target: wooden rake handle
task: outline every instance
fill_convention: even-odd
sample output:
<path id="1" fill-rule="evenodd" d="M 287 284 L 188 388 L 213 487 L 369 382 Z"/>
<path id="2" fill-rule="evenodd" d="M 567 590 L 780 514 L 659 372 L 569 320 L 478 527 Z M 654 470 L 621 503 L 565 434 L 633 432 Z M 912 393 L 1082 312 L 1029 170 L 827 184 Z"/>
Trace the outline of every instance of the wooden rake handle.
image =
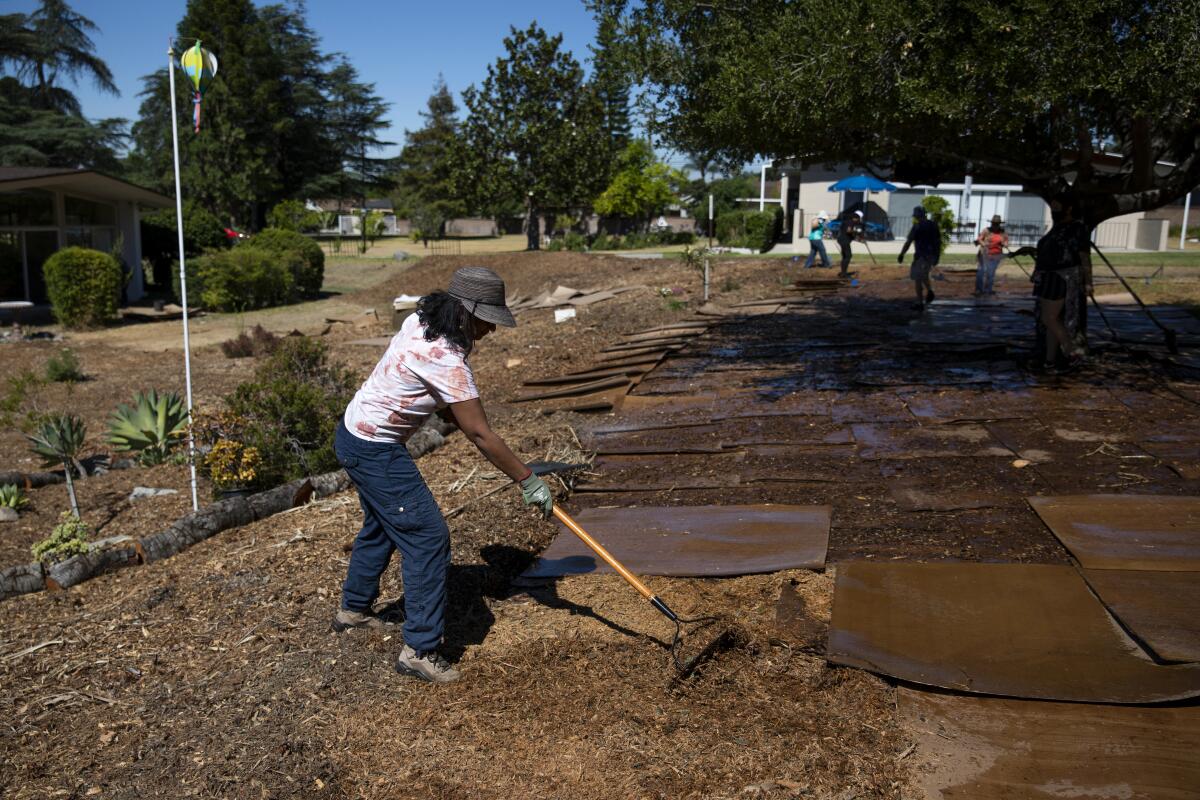
<path id="1" fill-rule="evenodd" d="M 659 611 L 671 621 L 678 623 L 680 618 L 634 574 L 609 553 L 606 548 L 597 541 L 556 504 L 553 508 L 553 513 L 556 518 L 581 540 Z"/>

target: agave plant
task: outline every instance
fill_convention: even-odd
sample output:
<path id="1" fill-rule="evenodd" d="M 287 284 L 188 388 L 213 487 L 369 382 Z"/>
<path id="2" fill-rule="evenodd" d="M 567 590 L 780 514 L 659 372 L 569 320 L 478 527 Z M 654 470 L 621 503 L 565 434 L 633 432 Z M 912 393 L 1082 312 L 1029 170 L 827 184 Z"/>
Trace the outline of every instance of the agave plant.
<path id="1" fill-rule="evenodd" d="M 28 499 L 17 484 L 0 484 L 0 508 L 5 507 L 15 509 L 20 509 L 24 507 L 28 504 Z"/>
<path id="2" fill-rule="evenodd" d="M 139 460 L 146 465 L 158 464 L 166 459 L 174 445 L 185 432 L 188 418 L 187 412 L 179 396 L 174 393 L 159 395 L 154 389 L 136 395 L 131 405 L 120 404 L 110 417 L 108 439 L 117 451 L 130 451 L 139 453 Z"/>
<path id="3" fill-rule="evenodd" d="M 77 415 L 53 414 L 45 418 L 38 426 L 34 433 L 25 437 L 30 440 L 33 452 L 41 457 L 45 466 L 55 466 L 61 463 L 64 468 L 72 515 L 79 518 L 79 510 L 73 482 L 73 470 L 78 470 L 80 477 L 87 475 L 79 459 L 86 437 L 86 426 Z"/>

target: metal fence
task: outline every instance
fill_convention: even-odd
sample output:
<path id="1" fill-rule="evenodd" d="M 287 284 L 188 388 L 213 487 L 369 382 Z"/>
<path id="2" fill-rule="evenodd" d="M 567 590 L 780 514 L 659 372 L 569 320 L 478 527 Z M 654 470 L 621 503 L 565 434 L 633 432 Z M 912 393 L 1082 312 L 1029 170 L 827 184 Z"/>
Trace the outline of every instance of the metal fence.
<path id="1" fill-rule="evenodd" d="M 1048 229 L 1048 225 L 1041 220 L 1010 220 L 1005 222 L 1005 230 L 1008 235 L 1011 248 L 1035 244 Z M 969 244 L 976 240 L 978 227 L 974 221 L 966 220 L 956 225 L 951 233 L 950 241 L 954 243 Z M 891 229 L 897 238 L 906 239 L 912 226 L 912 216 L 889 217 Z"/>
<path id="2" fill-rule="evenodd" d="M 430 255 L 462 255 L 462 242 L 458 239 L 432 239 L 425 242 L 426 252 Z"/>

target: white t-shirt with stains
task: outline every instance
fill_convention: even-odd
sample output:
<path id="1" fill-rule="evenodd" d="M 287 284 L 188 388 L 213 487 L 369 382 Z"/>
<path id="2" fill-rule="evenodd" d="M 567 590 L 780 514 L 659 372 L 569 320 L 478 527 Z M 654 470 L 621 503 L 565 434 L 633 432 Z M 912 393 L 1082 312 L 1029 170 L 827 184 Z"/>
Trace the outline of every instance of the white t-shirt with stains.
<path id="1" fill-rule="evenodd" d="M 479 397 L 471 370 L 461 349 L 442 338 L 431 341 L 425 340 L 425 329 L 415 312 L 406 319 L 371 374 L 357 392 L 345 411 L 344 422 L 348 431 L 362 439 L 378 442 L 403 443 L 436 411 L 451 404 Z"/>

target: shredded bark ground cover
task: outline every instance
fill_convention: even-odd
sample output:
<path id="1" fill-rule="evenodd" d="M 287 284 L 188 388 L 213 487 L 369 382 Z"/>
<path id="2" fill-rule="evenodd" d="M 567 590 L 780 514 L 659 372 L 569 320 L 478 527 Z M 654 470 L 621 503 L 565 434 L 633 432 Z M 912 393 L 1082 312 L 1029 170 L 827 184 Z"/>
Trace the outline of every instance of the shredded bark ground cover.
<path id="1" fill-rule="evenodd" d="M 899 797 L 911 783 L 912 743 L 899 726 L 892 685 L 863 671 L 828 666 L 822 656 L 834 574 L 797 571 L 719 580 L 648 578 L 650 586 L 682 614 L 722 612 L 751 633 L 750 648 L 728 652 L 679 687 L 670 687 L 669 630 L 660 616 L 615 576 L 576 577 L 528 591 L 511 584 L 556 534 L 507 490 L 470 505 L 503 480 L 460 436 L 419 463 L 443 510 L 468 505 L 450 520 L 453 548 L 446 650 L 465 673 L 460 683 L 439 687 L 401 679 L 390 669 L 400 636 L 329 632 L 350 545 L 362 517 L 350 492 L 216 536 L 168 560 L 101 576 L 65 592 L 6 600 L 0 657 L 0 792 L 4 797 L 583 797 Z M 829 558 L 1065 562 L 1066 554 L 1019 497 L 1069 490 L 1195 493 L 1195 484 L 1136 446 L 1160 419 L 1195 419 L 1195 376 L 1170 371 L 1151 356 L 1109 352 L 1092 374 L 1050 382 L 1035 404 L 1044 421 L 983 423 L 998 446 L 1043 452 L 1048 458 L 1019 468 L 1007 457 L 860 458 L 854 442 L 766 446 L 738 462 L 752 480 L 722 488 L 577 495 L 567 506 L 786 502 L 834 506 Z M 623 417 L 544 413 L 534 404 L 511 404 L 525 381 L 588 368 L 621 334 L 692 317 L 659 295 L 659 287 L 683 287 L 697 307 L 698 277 L 679 265 L 564 253 L 425 260 L 375 289 L 350 296 L 382 312 L 396 293 L 419 294 L 440 286 L 461 264 L 483 263 L 500 271 L 513 293 L 532 295 L 560 284 L 586 290 L 643 283 L 647 288 L 578 309 L 576 320 L 556 326 L 550 309 L 522 313 L 519 327 L 486 340 L 472 360 L 494 425 L 524 458 L 579 458 L 575 429 L 620 423 Z M 778 369 L 765 396 L 739 371 L 722 372 L 763 401 L 829 408 L 828 416 L 804 421 L 822 436 L 860 424 L 922 426 L 905 401 L 915 393 L 959 391 L 962 385 L 862 384 L 855 349 L 817 346 L 836 328 L 843 342 L 886 339 L 889 377 L 947 356 L 908 346 L 910 284 L 896 267 L 860 273 L 864 286 L 773 315 L 724 324 L 680 354 L 727 367 L 728 355 L 787 341 L 815 346 L 767 353 Z M 173 363 L 90 341 L 79 349 L 86 371 L 113 375 L 78 387 L 95 434 L 108 409 L 138 387 L 178 388 Z M 790 262 L 737 262 L 714 277 L 720 306 L 777 295 L 796 274 Z M 960 489 L 999 495 L 995 507 L 940 511 L 900 506 L 887 488 L 894 477 L 946 496 Z M 180 486 L 180 467 L 97 476 L 84 515 L 103 515 L 132 484 Z M 211 402 L 253 368 L 207 348 L 195 354 L 202 402 Z M 1059 410 L 1080 409 L 1091 396 L 1131 414 L 1104 414 L 1101 442 L 1057 438 Z M 326 335 L 336 356 L 364 375 L 380 353 L 348 342 L 388 331 L 383 319 L 369 326 L 333 325 Z M 135 504 L 108 523 L 131 535 L 165 528 L 175 509 L 134 514 Z M 664 466 L 649 462 L 624 474 L 594 468 L 579 481 L 656 479 Z M 36 519 L 61 504 L 61 485 L 33 490 Z M 7 468 L 19 468 L 24 446 L 8 432 L 0 441 Z M 24 345 L 8 348 L 22 364 L 39 365 L 51 349 Z M 667 468 L 702 475 L 714 468 L 686 461 L 727 456 L 678 456 Z M 971 276 L 949 276 L 938 297 L 968 295 Z M 772 442 L 784 435 L 774 422 L 736 430 Z M 383 602 L 397 603 L 403 590 L 393 569 L 383 584 Z M 26 539 L 3 553 L 17 556 L 34 532 L 8 526 L 0 534 Z M 635 393 L 654 395 L 653 382 L 642 381 Z M 754 417 L 754 403 L 735 410 Z"/>

